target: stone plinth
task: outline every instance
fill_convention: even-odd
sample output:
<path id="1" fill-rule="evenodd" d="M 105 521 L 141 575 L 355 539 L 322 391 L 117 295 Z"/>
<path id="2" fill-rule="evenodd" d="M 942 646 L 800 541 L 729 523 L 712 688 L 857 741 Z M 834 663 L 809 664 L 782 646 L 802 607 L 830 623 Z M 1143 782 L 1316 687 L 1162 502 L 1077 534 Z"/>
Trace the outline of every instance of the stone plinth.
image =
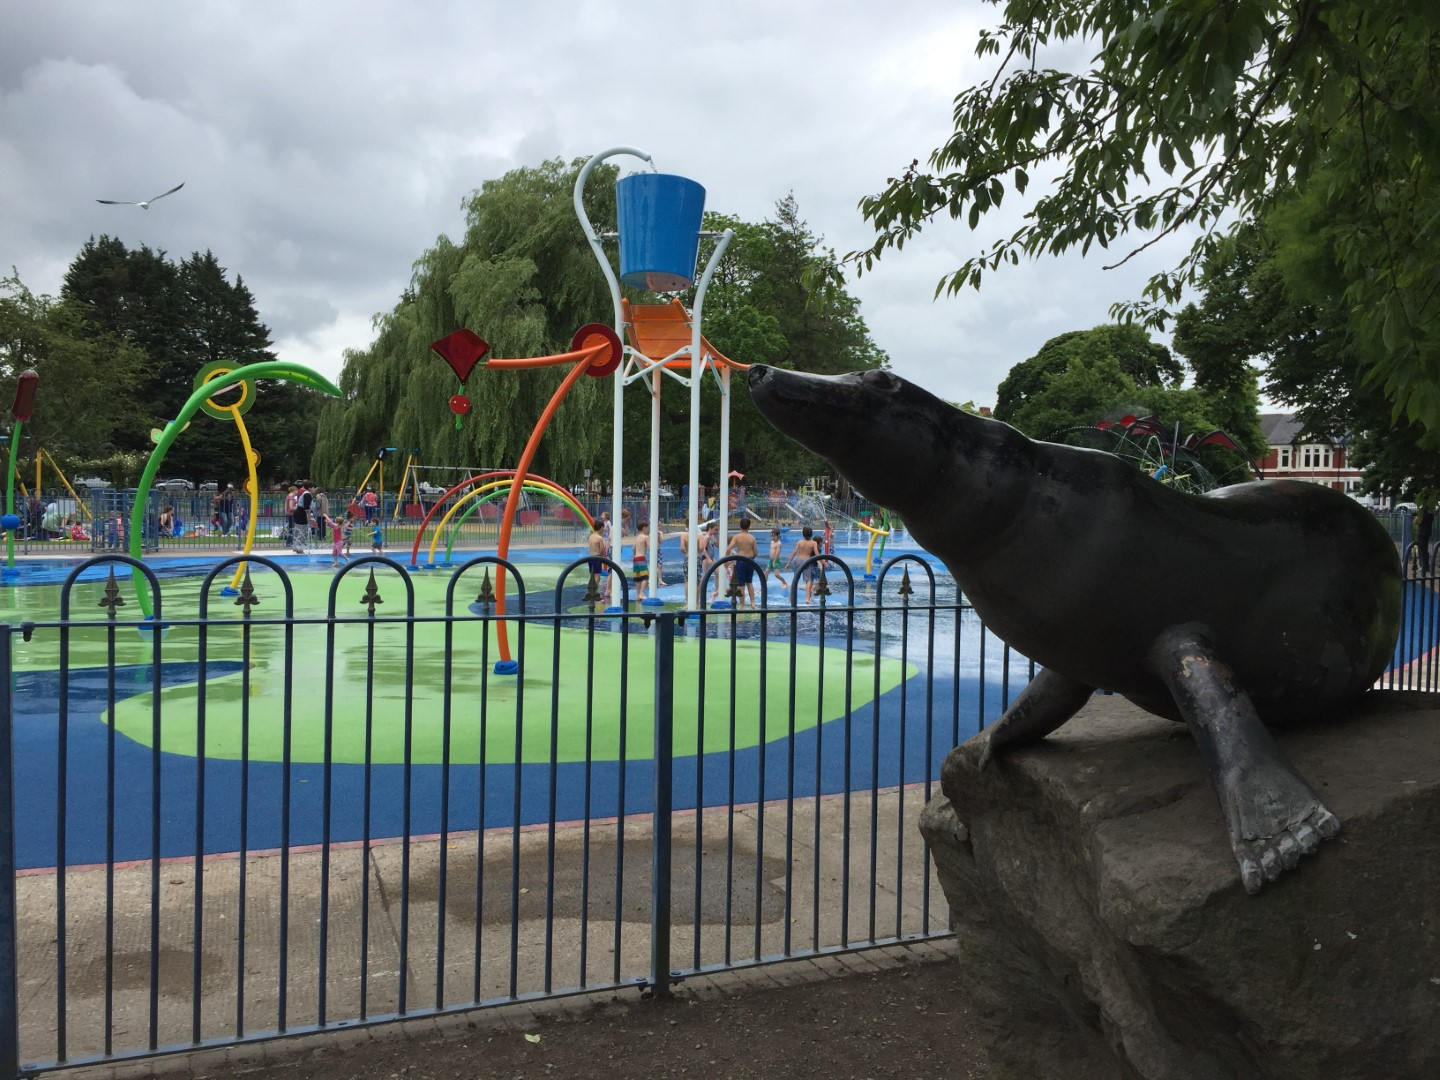
<path id="1" fill-rule="evenodd" d="M 999 1048 L 1011 1041 L 1018 1061 L 1034 1050 L 1035 1025 L 1023 1020 L 1045 1016 L 1057 1048 L 1104 1042 L 1116 1056 L 1116 1075 L 1166 1079 L 1440 1077 L 1440 695 L 1374 691 L 1344 719 L 1276 733 L 1282 748 L 1342 822 L 1340 835 L 1253 898 L 1242 888 L 1212 789 L 1186 727 L 1152 717 L 1120 698 L 1096 697 L 1081 714 L 1043 742 L 1012 753 L 977 772 L 978 738 L 953 751 L 944 765 L 943 791 L 920 819 L 958 928 L 963 980 L 978 991 Z"/>

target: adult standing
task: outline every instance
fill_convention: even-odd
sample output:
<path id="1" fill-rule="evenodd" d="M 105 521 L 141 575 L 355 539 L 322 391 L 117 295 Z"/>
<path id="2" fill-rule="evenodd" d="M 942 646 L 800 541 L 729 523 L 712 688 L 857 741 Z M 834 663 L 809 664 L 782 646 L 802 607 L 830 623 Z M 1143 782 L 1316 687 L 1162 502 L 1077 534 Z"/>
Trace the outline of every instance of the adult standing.
<path id="1" fill-rule="evenodd" d="M 361 505 L 363 509 L 367 525 L 373 525 L 378 518 L 379 510 L 379 499 L 373 487 L 367 485 L 361 498 Z"/>
<path id="2" fill-rule="evenodd" d="M 301 483 L 297 487 L 297 494 L 291 515 L 291 538 L 292 550 L 297 554 L 307 554 L 307 550 L 311 520 L 312 497 L 305 484 Z"/>
<path id="3" fill-rule="evenodd" d="M 318 538 L 323 540 L 326 527 L 325 523 L 330 515 L 330 505 L 328 494 L 321 488 L 313 493 L 313 510 L 312 519 L 315 523 L 315 531 Z"/>
<path id="4" fill-rule="evenodd" d="M 236 491 L 233 483 L 228 483 L 225 488 L 216 495 L 214 502 L 214 515 L 219 523 L 221 535 L 229 536 L 234 524 L 234 513 L 236 501 Z"/>

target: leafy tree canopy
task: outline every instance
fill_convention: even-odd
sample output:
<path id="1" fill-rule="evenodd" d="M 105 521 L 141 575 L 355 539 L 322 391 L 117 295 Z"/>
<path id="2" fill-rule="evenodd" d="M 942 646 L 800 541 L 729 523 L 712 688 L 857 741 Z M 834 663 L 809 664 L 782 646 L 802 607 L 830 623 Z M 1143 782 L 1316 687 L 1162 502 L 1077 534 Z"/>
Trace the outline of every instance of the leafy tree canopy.
<path id="1" fill-rule="evenodd" d="M 1236 389 L 1221 393 L 1196 381 L 1191 388 L 1181 388 L 1184 366 L 1136 325 L 1104 326 L 1054 337 L 1034 356 L 1016 365 L 999 387 L 995 415 L 1034 438 L 1112 449 L 1103 438 L 1089 436 L 1097 421 L 1121 419 L 1125 415 L 1153 417 L 1182 443 L 1192 434 L 1203 436 L 1221 427 L 1248 453 L 1255 455 L 1265 448 L 1257 417 L 1257 392 L 1253 377 Z M 1201 454 L 1212 473 L 1231 482 L 1251 477 L 1230 451 L 1208 449 Z M 1233 428 L 1217 421 L 1229 410 L 1242 422 Z"/>
<path id="2" fill-rule="evenodd" d="M 117 455 L 115 468 L 128 473 L 111 480 L 134 482 L 127 463 L 147 457 L 151 449 L 150 431 L 173 419 L 192 392 L 196 375 L 205 364 L 222 359 L 239 366 L 274 359 L 268 328 L 260 320 L 253 295 L 238 274 L 233 280 L 212 251 L 196 252 L 177 264 L 165 252 L 143 247 L 131 250 L 115 237 L 103 236 L 89 239 L 65 273 L 59 309 L 72 313 L 67 327 L 76 342 L 110 350 L 120 346 L 142 359 L 130 380 L 116 380 L 112 405 L 125 415 L 108 440 Z M 261 475 L 268 478 L 295 478 L 308 470 L 322 394 L 281 382 L 262 380 L 257 386 L 257 404 L 245 417 L 254 447 L 262 454 Z M 201 416 L 182 434 L 166 458 L 165 472 L 197 480 L 238 481 L 249 471 L 234 425 Z"/>
<path id="3" fill-rule="evenodd" d="M 417 261 L 411 283 L 392 311 L 377 319 L 377 338 L 367 349 L 348 352 L 340 383 L 345 399 L 324 409 L 313 469 L 322 480 L 357 482 L 380 447 L 398 445 L 426 463 L 468 469 L 511 467 L 564 371 L 490 372 L 478 366 L 463 389 L 474 407 L 457 429 L 447 401 L 461 388 L 449 367 L 429 350 L 429 343 L 464 325 L 492 344 L 491 356 L 522 357 L 565 352 L 580 325 L 613 319 L 610 292 L 574 215 L 572 193 L 582 159 L 567 164 L 556 159 L 488 181 L 465 202 L 467 229 L 459 244 L 442 237 Z M 705 335 L 722 353 L 736 360 L 832 372 L 876 365 L 886 359 L 869 337 L 855 301 L 843 295 L 825 311 L 806 311 L 802 275 L 818 259 L 830 257 L 800 219 L 792 198 L 780 202 L 775 220 L 757 225 L 707 213 L 705 229 L 734 228 L 736 235 L 710 284 L 704 307 Z M 565 399 L 541 444 L 533 469 L 568 485 L 581 480 L 585 467 L 604 479 L 610 475 L 614 380 L 583 379 Z M 815 459 L 768 427 L 751 404 L 743 378 L 732 382 L 732 467 L 775 483 L 820 472 Z M 662 476 L 676 486 L 688 476 L 689 390 L 666 377 L 661 388 Z M 634 383 L 624 394 L 626 483 L 639 483 L 649 477 L 651 400 L 644 383 Z M 598 231 L 614 230 L 616 168 L 602 165 L 591 173 L 585 193 L 587 213 Z M 702 467 L 708 479 L 718 472 L 719 393 L 709 378 L 702 390 Z M 656 303 L 662 298 L 631 292 L 632 303 Z M 699 254 L 702 266 L 710 254 L 709 241 Z M 680 298 L 693 306 L 693 289 Z"/>
<path id="4" fill-rule="evenodd" d="M 1396 416 L 1380 385 L 1366 380 L 1366 345 L 1354 335 L 1321 233 L 1310 246 L 1308 256 L 1289 232 L 1309 218 L 1307 212 L 1286 210 L 1271 215 L 1266 225 L 1245 227 L 1208 262 L 1202 279 L 1203 299 L 1178 313 L 1174 342 L 1199 372 L 1210 366 L 1224 371 L 1251 358 L 1265 366 L 1267 395 L 1293 408 L 1307 435 L 1345 441 L 1350 463 L 1365 469 L 1365 491 L 1412 498 L 1432 504 L 1440 500 L 1440 436 L 1419 422 Z"/>
<path id="5" fill-rule="evenodd" d="M 127 440 L 136 389 L 141 381 L 146 361 L 145 352 L 118 336 L 95 332 L 86 324 L 82 308 L 70 302 L 32 293 L 13 273 L 0 281 L 0 383 L 12 390 L 21 371 L 33 369 L 41 376 L 33 414 L 22 428 L 32 447 L 42 447 L 64 466 L 108 459 L 121 452 L 119 445 Z"/>
<path id="6" fill-rule="evenodd" d="M 997 418 L 1011 423 L 1030 398 L 1045 391 L 1053 380 L 1073 364 L 1088 366 L 1101 359 L 1114 360 L 1117 371 L 1128 377 L 1130 387 L 1175 386 L 1183 379 L 1184 369 L 1167 348 L 1152 340 L 1140 327 L 1132 325 L 1103 325 L 1090 330 L 1065 333 L 1047 341 L 1035 356 L 1014 366 L 998 387 L 995 412 Z"/>
<path id="7" fill-rule="evenodd" d="M 1178 264 L 1153 274 L 1142 298 L 1117 305 L 1114 314 L 1160 326 L 1235 222 L 1261 219 L 1276 202 L 1302 193 L 1313 222 L 1328 222 L 1336 310 L 1363 351 L 1365 375 L 1410 418 L 1440 428 L 1440 343 L 1437 339 L 1435 269 L 1440 263 L 1440 188 L 1433 182 L 1440 159 L 1440 6 L 1429 0 L 1168 0 L 1007 0 L 998 27 L 981 32 L 976 53 L 997 59 L 993 76 L 955 98 L 953 134 L 921 166 L 917 160 L 860 208 L 878 230 L 874 245 L 846 256 L 864 271 L 940 217 L 964 218 L 973 229 L 1011 193 L 1024 195 L 1033 178 L 1045 187 L 1016 231 L 976 253 L 941 280 L 936 293 L 980 285 L 987 272 L 1025 257 L 1110 246 L 1133 234 L 1124 263 L 1170 232 L 1194 233 L 1193 246 Z M 1057 66 L 1093 43 L 1089 63 Z M 832 267 L 822 283 L 833 286 L 840 269 Z"/>

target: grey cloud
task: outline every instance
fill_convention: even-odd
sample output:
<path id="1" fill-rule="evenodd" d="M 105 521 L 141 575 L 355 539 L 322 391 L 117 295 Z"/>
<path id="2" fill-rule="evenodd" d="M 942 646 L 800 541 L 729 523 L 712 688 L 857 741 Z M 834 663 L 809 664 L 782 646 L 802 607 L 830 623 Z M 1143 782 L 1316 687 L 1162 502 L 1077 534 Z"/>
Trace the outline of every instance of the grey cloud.
<path id="1" fill-rule="evenodd" d="M 330 375 L 339 371 L 342 349 L 366 347 L 371 316 L 393 305 L 419 256 L 441 235 L 463 231 L 462 197 L 512 168 L 631 144 L 653 152 L 658 168 L 690 175 L 706 186 L 712 208 L 753 220 L 770 217 L 777 200 L 793 190 L 809 227 L 841 252 L 867 244 L 872 235 L 855 204 L 947 136 L 952 94 L 987 71 L 972 56 L 975 27 L 994 11 L 940 11 L 928 0 L 770 3 L 756 0 L 690 9 L 635 0 L 623 12 L 604 2 L 535 5 L 447 2 L 404 7 L 375 0 L 193 4 L 161 0 L 143 8 L 55 0 L 27 8 L 0 39 L 0 238 L 28 286 L 50 292 L 87 236 L 104 232 L 183 256 L 205 247 L 245 279 L 276 339 Z M 948 221 L 855 284 L 865 319 L 900 371 L 950 397 L 988 401 L 1006 370 L 1056 333 L 1102 322 L 1110 302 L 1139 290 L 1133 279 L 1059 259 L 1010 269 L 979 294 L 931 302 L 935 280 L 983 241 Z M 142 198 L 182 180 L 187 188 L 149 211 L 95 205 L 94 198 Z"/>

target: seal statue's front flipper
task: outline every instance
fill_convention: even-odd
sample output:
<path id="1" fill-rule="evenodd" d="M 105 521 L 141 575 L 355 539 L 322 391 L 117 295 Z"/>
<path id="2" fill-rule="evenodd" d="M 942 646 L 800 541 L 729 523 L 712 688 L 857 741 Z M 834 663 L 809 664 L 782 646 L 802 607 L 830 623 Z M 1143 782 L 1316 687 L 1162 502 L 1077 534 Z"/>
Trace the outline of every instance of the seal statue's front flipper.
<path id="1" fill-rule="evenodd" d="M 1250 697 L 1233 683 L 1231 670 L 1218 658 L 1203 629 L 1193 624 L 1170 629 L 1163 633 L 1149 656 L 1153 670 L 1165 683 L 1196 740 L 1218 798 L 1246 892 L 1253 894 L 1297 864 L 1302 854 L 1313 853 L 1321 841 L 1335 836 L 1341 824 L 1323 804 L 1313 789 L 1293 769 L 1258 716 Z"/>
<path id="2" fill-rule="evenodd" d="M 984 768 L 996 752 L 1040 739 L 1057 729 L 1076 714 L 1094 692 L 1094 688 L 1071 679 L 1051 669 L 1042 669 L 1026 687 L 987 734 L 978 763 L 978 768 Z"/>

